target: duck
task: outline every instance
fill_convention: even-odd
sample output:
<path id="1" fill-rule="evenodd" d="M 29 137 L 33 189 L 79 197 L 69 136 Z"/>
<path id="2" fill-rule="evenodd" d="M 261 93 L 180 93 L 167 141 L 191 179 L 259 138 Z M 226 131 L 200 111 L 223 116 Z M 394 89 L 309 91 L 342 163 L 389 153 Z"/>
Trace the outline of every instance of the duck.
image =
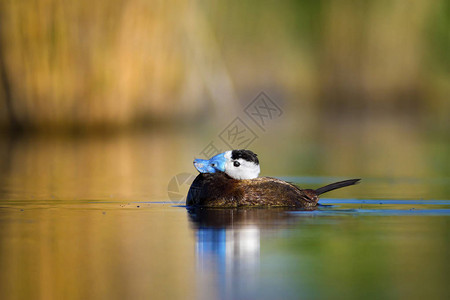
<path id="1" fill-rule="evenodd" d="M 337 182 L 315 189 L 302 189 L 292 183 L 272 177 L 259 177 L 260 171 L 260 165 L 258 157 L 253 151 L 245 149 L 236 150 L 229 150 L 216 155 L 209 159 L 194 159 L 193 164 L 199 173 L 190 186 L 186 199 L 186 207 L 195 207 L 229 208 L 250 207 L 280 207 L 313 208 L 318 205 L 319 196 L 327 192 L 359 183 L 361 179 L 351 179 Z"/>

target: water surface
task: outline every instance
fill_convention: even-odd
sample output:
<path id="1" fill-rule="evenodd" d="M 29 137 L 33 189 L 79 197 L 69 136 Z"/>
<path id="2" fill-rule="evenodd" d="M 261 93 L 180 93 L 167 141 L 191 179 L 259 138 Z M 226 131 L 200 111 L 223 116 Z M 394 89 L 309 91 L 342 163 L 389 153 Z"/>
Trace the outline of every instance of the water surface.
<path id="1" fill-rule="evenodd" d="M 449 181 L 445 176 L 413 177 L 379 177 L 358 166 L 335 166 L 334 175 L 327 171 L 312 175 L 300 168 L 293 174 L 290 168 L 281 177 L 305 187 L 315 187 L 361 173 L 363 180 L 359 185 L 324 195 L 316 211 L 299 211 L 280 209 L 188 209 L 168 196 L 170 179 L 183 172 L 192 172 L 192 139 L 182 135 L 149 134 L 151 135 L 76 139 L 44 138 L 28 138 L 2 144 L 0 195 L 0 293 L 2 299 L 297 299 L 425 299 L 448 299 L 450 295 L 450 203 L 448 191 Z M 263 168 L 263 174 L 277 176 L 282 170 L 271 164 Z M 188 185 L 182 184 L 176 193 L 185 194 Z"/>

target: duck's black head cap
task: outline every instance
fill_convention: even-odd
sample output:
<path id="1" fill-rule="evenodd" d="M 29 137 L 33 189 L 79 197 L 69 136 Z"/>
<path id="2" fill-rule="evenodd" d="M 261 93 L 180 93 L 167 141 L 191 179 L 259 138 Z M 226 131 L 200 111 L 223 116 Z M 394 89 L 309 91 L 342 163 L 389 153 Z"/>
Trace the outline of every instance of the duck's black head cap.
<path id="1" fill-rule="evenodd" d="M 232 150 L 231 158 L 234 160 L 241 158 L 247 161 L 252 162 L 258 165 L 259 165 L 259 161 L 256 154 L 253 152 L 249 150 L 243 149 L 239 149 L 241 150 Z"/>

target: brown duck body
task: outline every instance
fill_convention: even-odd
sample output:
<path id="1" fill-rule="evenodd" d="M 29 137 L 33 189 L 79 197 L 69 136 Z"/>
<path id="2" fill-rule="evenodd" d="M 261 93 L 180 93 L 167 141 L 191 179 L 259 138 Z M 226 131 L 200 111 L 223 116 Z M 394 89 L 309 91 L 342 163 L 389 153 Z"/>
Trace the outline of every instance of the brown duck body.
<path id="1" fill-rule="evenodd" d="M 316 190 L 308 189 L 301 189 L 290 183 L 274 178 L 268 177 L 264 177 L 252 179 L 233 179 L 224 173 L 221 172 L 217 173 L 202 173 L 198 175 L 192 184 L 188 193 L 186 204 L 188 206 L 219 207 L 243 207 L 247 206 L 294 207 L 308 208 L 316 206 L 319 199 L 318 195 L 334 189 L 354 184 L 360 180 L 358 179 L 348 180 L 329 185 Z"/>

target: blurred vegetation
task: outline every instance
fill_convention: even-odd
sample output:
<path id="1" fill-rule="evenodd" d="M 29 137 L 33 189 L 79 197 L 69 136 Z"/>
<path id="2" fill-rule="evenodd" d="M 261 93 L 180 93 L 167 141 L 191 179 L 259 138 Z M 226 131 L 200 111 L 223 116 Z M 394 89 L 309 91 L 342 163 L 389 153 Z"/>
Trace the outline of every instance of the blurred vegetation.
<path id="1" fill-rule="evenodd" d="M 447 0 L 345 1 L 200 1 L 176 1 L 112 0 L 106 1 L 0 0 L 0 124 L 3 129 L 15 129 L 53 131 L 70 129 L 115 128 L 155 123 L 212 119 L 234 112 L 243 102 L 253 98 L 256 91 L 265 90 L 283 96 L 287 108 L 310 114 L 310 118 L 324 116 L 342 119 L 380 115 L 395 119 L 399 114 L 411 116 L 414 120 L 441 130 L 450 129 L 448 120 L 450 87 L 450 4 Z"/>
<path id="2" fill-rule="evenodd" d="M 251 147 L 260 155 L 263 176 L 321 176 L 327 178 L 364 177 L 364 184 L 329 195 L 365 199 L 449 199 L 450 189 L 447 179 L 450 175 L 450 100 L 450 2 L 446 0 L 277 1 L 269 0 L 228 1 L 68 0 L 0 0 L 0 131 L 13 134 L 0 140 L 0 198 L 3 206 L 35 204 L 18 219 L 14 208 L 4 213 L 5 226 L 1 265 L 5 271 L 0 274 L 0 287 L 14 297 L 40 294 L 45 299 L 59 294 L 81 296 L 112 294 L 111 286 L 123 286 L 124 296 L 132 296 L 165 284 L 160 278 L 172 283 L 175 289 L 160 289 L 155 297 L 184 295 L 192 277 L 192 252 L 166 252 L 179 246 L 164 237 L 169 236 L 195 249 L 185 223 L 174 223 L 171 215 L 157 216 L 144 214 L 117 215 L 117 207 L 107 212 L 113 219 L 101 219 L 100 208 L 94 207 L 90 213 L 54 213 L 41 207 L 63 200 L 76 206 L 92 200 L 118 202 L 167 201 L 167 183 L 178 173 L 195 172 L 191 162 L 262 89 L 278 102 L 285 112 L 280 120 L 264 133 L 257 131 L 259 138 Z M 145 126 L 156 129 L 128 134 L 68 138 L 64 135 L 15 137 L 17 132 L 88 132 Z M 117 252 L 103 251 L 113 234 L 122 238 Z M 123 261 L 124 272 L 111 272 L 111 261 Z M 200 130 L 194 126 L 167 126 L 180 123 L 207 125 Z M 87 258 L 93 266 L 83 270 L 80 258 Z M 183 272 L 174 274 L 171 261 L 183 267 Z M 95 285 L 95 278 L 107 278 L 104 285 Z M 125 272 L 132 285 L 121 285 Z M 139 230 L 129 227 L 132 218 L 139 226 Z M 407 264 L 417 257 L 413 255 L 400 262 Z M 150 269 L 163 270 L 155 278 Z M 353 257 L 353 243 L 349 246 L 348 257 Z M 441 270 L 433 264 L 425 271 Z M 21 231 L 26 241 L 14 235 Z M 157 234 L 147 235 L 156 228 Z M 182 232 L 171 232 L 182 227 Z"/>

